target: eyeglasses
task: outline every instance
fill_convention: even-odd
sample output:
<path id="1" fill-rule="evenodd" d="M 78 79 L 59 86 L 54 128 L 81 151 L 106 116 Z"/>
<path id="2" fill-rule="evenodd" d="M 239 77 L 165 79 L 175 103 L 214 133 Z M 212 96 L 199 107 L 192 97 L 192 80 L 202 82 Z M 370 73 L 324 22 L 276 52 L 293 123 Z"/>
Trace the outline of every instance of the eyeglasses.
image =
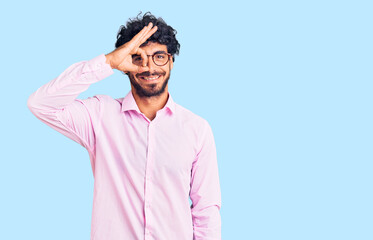
<path id="1" fill-rule="evenodd" d="M 167 64 L 169 60 L 172 55 L 168 53 L 162 52 L 160 53 L 156 53 L 152 55 L 147 55 L 148 57 L 152 57 L 152 59 L 155 65 L 159 66 L 163 66 Z M 143 64 L 143 58 L 139 55 L 133 55 L 132 58 L 132 63 L 138 66 L 142 66 Z"/>

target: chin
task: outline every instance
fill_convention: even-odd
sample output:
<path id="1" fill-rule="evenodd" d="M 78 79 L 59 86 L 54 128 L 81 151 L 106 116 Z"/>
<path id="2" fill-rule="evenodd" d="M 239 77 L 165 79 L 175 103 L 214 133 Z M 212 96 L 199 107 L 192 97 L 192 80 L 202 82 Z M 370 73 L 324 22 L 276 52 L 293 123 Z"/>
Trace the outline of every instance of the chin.
<path id="1" fill-rule="evenodd" d="M 144 79 L 135 77 L 131 75 L 129 75 L 130 81 L 132 86 L 139 97 L 154 97 L 159 96 L 166 92 L 166 88 L 168 84 L 169 76 L 162 75 L 154 79 Z"/>

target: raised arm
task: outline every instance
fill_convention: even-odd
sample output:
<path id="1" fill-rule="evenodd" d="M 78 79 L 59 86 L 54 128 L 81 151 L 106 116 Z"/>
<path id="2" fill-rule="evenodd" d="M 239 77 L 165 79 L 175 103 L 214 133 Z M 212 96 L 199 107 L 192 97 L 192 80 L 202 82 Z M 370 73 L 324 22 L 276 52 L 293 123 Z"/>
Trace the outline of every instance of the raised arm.
<path id="1" fill-rule="evenodd" d="M 72 65 L 56 78 L 41 87 L 29 97 L 27 104 L 31 112 L 40 120 L 61 133 L 82 145 L 90 151 L 93 151 L 95 139 L 93 125 L 91 121 L 91 116 L 99 101 L 96 97 L 83 100 L 76 99 L 80 93 L 88 89 L 91 84 L 99 81 L 114 73 L 109 65 L 105 63 L 106 59 L 104 54 L 103 54 L 89 61 L 83 61 Z"/>
<path id="2" fill-rule="evenodd" d="M 215 142 L 211 128 L 207 122 L 206 123 L 202 135 L 201 148 L 192 166 L 191 188 L 190 195 L 192 202 L 192 206 L 191 211 L 193 220 L 194 236 L 194 240 L 221 240 L 221 219 L 219 210 L 221 206 L 221 196 L 217 162 Z"/>
<path id="3" fill-rule="evenodd" d="M 106 55 L 103 54 L 89 61 L 85 61 L 74 64 L 69 67 L 59 76 L 41 87 L 29 97 L 27 104 L 32 113 L 43 122 L 85 147 L 90 153 L 94 153 L 95 139 L 94 118 L 91 116 L 99 114 L 100 99 L 96 97 L 81 100 L 77 98 L 79 94 L 88 89 L 90 85 L 107 77 L 113 73 L 113 68 L 123 71 L 146 71 L 148 67 L 134 65 L 132 62 L 132 54 L 138 54 L 146 58 L 146 54 L 139 48 L 158 28 L 151 23 L 145 27 L 130 41 Z"/>

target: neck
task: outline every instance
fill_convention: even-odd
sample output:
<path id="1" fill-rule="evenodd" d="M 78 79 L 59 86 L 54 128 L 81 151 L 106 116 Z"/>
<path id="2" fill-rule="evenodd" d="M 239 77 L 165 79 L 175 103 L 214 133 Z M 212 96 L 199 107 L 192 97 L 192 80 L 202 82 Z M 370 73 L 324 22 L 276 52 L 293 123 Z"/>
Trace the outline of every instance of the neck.
<path id="1" fill-rule="evenodd" d="M 157 96 L 151 97 L 139 97 L 136 93 L 134 89 L 131 90 L 136 103 L 139 109 L 148 119 L 152 121 L 156 116 L 157 111 L 161 109 L 166 105 L 168 98 L 168 91 L 167 86 L 165 90 L 161 95 Z"/>

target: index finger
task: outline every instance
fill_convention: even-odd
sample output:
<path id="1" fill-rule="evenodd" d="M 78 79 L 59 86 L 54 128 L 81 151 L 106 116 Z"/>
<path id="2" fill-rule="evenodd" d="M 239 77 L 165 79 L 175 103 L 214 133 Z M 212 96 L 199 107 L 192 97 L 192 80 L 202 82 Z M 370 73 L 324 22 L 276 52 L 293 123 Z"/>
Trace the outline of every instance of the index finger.
<path id="1" fill-rule="evenodd" d="M 151 29 L 153 24 L 152 23 L 151 21 L 147 26 L 146 26 L 132 38 L 129 42 L 135 46 L 138 47 L 143 43 L 141 41 L 145 35 L 147 35 L 147 34 Z"/>
<path id="2" fill-rule="evenodd" d="M 157 30 L 158 29 L 157 26 L 153 26 L 155 27 L 151 28 L 151 30 L 144 35 L 146 36 L 143 36 L 140 42 L 140 46 L 142 44 L 154 34 Z"/>

